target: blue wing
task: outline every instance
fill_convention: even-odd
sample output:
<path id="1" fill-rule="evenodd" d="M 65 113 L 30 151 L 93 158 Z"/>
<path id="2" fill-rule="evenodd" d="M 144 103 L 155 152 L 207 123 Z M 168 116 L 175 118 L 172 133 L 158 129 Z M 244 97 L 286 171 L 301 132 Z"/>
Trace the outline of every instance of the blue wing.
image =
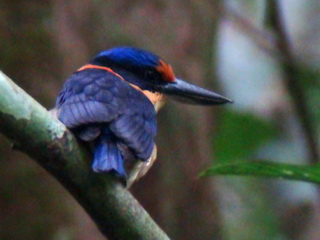
<path id="1" fill-rule="evenodd" d="M 88 69 L 74 74 L 69 78 L 57 99 L 56 106 L 58 110 L 58 117 L 68 128 L 72 129 L 79 138 L 86 141 L 92 141 L 96 139 L 100 136 L 102 128 L 109 128 L 118 140 L 126 144 L 139 159 L 146 160 L 151 156 L 154 144 L 154 139 L 156 132 L 156 115 L 155 110 L 152 104 L 146 96 L 112 73 L 103 70 L 93 69 Z"/>

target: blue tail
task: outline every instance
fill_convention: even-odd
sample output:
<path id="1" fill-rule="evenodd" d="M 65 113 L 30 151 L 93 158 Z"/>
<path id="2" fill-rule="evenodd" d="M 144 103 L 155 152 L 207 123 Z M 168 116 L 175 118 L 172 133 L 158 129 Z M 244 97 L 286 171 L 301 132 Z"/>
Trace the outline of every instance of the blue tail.
<path id="1" fill-rule="evenodd" d="M 100 136 L 95 143 L 94 156 L 92 167 L 95 172 L 114 172 L 121 176 L 122 177 L 126 177 L 126 174 L 123 163 L 123 158 L 118 148 L 116 143 L 116 139 L 108 136 Z"/>

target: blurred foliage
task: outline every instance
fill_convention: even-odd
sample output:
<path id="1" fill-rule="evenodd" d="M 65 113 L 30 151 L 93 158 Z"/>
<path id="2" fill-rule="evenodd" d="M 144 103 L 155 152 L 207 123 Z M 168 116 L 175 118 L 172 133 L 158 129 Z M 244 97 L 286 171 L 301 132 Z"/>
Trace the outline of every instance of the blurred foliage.
<path id="1" fill-rule="evenodd" d="M 278 135 L 275 126 L 270 122 L 251 113 L 232 111 L 222 111 L 219 127 L 214 138 L 214 147 L 215 155 L 214 162 L 217 163 L 222 164 L 235 161 L 250 159 L 257 149 Z"/>
<path id="2" fill-rule="evenodd" d="M 215 137 L 215 165 L 207 169 L 200 173 L 201 178 L 216 175 L 237 175 L 254 176 L 280 178 L 304 181 L 316 183 L 320 183 L 320 168 L 315 166 L 301 166 L 289 164 L 282 164 L 273 162 L 261 161 L 250 161 L 250 159 L 254 159 L 254 155 L 260 147 L 277 136 L 277 131 L 274 125 L 264 119 L 260 118 L 253 114 L 233 111 L 223 111 L 222 118 L 217 134 Z"/>
<path id="3" fill-rule="evenodd" d="M 303 66 L 299 66 L 298 77 L 301 82 L 300 86 L 303 87 L 307 94 L 308 98 L 308 104 L 310 107 L 311 112 L 313 115 L 314 124 L 319 128 L 318 123 L 320 119 L 320 109 L 318 105 L 319 102 L 320 104 L 320 83 L 319 78 L 320 74 L 320 70 L 316 68 L 315 67 L 302 65 Z"/>
<path id="4" fill-rule="evenodd" d="M 241 169 L 240 164 L 252 164 L 248 160 L 254 157 L 260 148 L 272 141 L 278 134 L 277 130 L 273 122 L 267 120 L 253 113 L 227 110 L 223 110 L 220 115 L 218 128 L 213 140 L 215 157 L 213 166 L 203 171 L 200 175 L 202 177 L 217 175 L 237 175 Z M 239 194 L 239 203 L 235 200 L 231 206 L 234 210 L 230 210 L 230 205 L 224 213 L 224 219 L 225 223 L 224 228 L 227 239 L 237 240 L 256 239 L 264 240 L 274 239 L 279 235 L 278 220 L 267 200 L 268 196 L 265 191 L 263 184 L 259 181 L 249 179 L 237 179 L 228 179 L 227 187 L 238 193 L 246 193 L 246 195 Z M 224 204 L 229 205 L 229 197 Z M 238 213 L 233 216 L 233 212 Z"/>

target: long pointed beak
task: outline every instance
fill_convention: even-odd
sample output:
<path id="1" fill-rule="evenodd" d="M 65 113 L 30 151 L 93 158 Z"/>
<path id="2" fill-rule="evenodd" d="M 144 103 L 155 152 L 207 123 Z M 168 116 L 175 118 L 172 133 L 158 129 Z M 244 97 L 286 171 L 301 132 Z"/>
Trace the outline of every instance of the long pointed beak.
<path id="1" fill-rule="evenodd" d="M 228 103 L 232 103 L 233 101 L 212 91 L 207 90 L 203 88 L 193 85 L 182 80 L 177 78 L 176 77 L 175 82 L 166 84 L 167 85 L 161 86 L 161 87 L 160 91 L 166 95 L 170 96 L 179 101 L 180 101 L 191 104 L 208 105 L 214 105 Z"/>

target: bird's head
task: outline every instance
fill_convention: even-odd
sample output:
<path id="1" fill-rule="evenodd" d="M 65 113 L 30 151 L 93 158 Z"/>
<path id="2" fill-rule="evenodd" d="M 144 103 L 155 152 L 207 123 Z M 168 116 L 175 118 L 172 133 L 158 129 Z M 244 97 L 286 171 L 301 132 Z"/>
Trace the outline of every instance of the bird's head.
<path id="1" fill-rule="evenodd" d="M 210 105 L 227 103 L 232 101 L 218 94 L 191 84 L 180 79 L 176 78 L 171 66 L 158 56 L 148 51 L 130 47 L 117 47 L 100 53 L 90 62 L 94 64 L 111 68 L 117 73 L 130 83 L 137 86 L 142 90 L 146 90 L 152 92 L 158 92 L 172 97 L 183 102 L 194 104 L 206 105 Z"/>

